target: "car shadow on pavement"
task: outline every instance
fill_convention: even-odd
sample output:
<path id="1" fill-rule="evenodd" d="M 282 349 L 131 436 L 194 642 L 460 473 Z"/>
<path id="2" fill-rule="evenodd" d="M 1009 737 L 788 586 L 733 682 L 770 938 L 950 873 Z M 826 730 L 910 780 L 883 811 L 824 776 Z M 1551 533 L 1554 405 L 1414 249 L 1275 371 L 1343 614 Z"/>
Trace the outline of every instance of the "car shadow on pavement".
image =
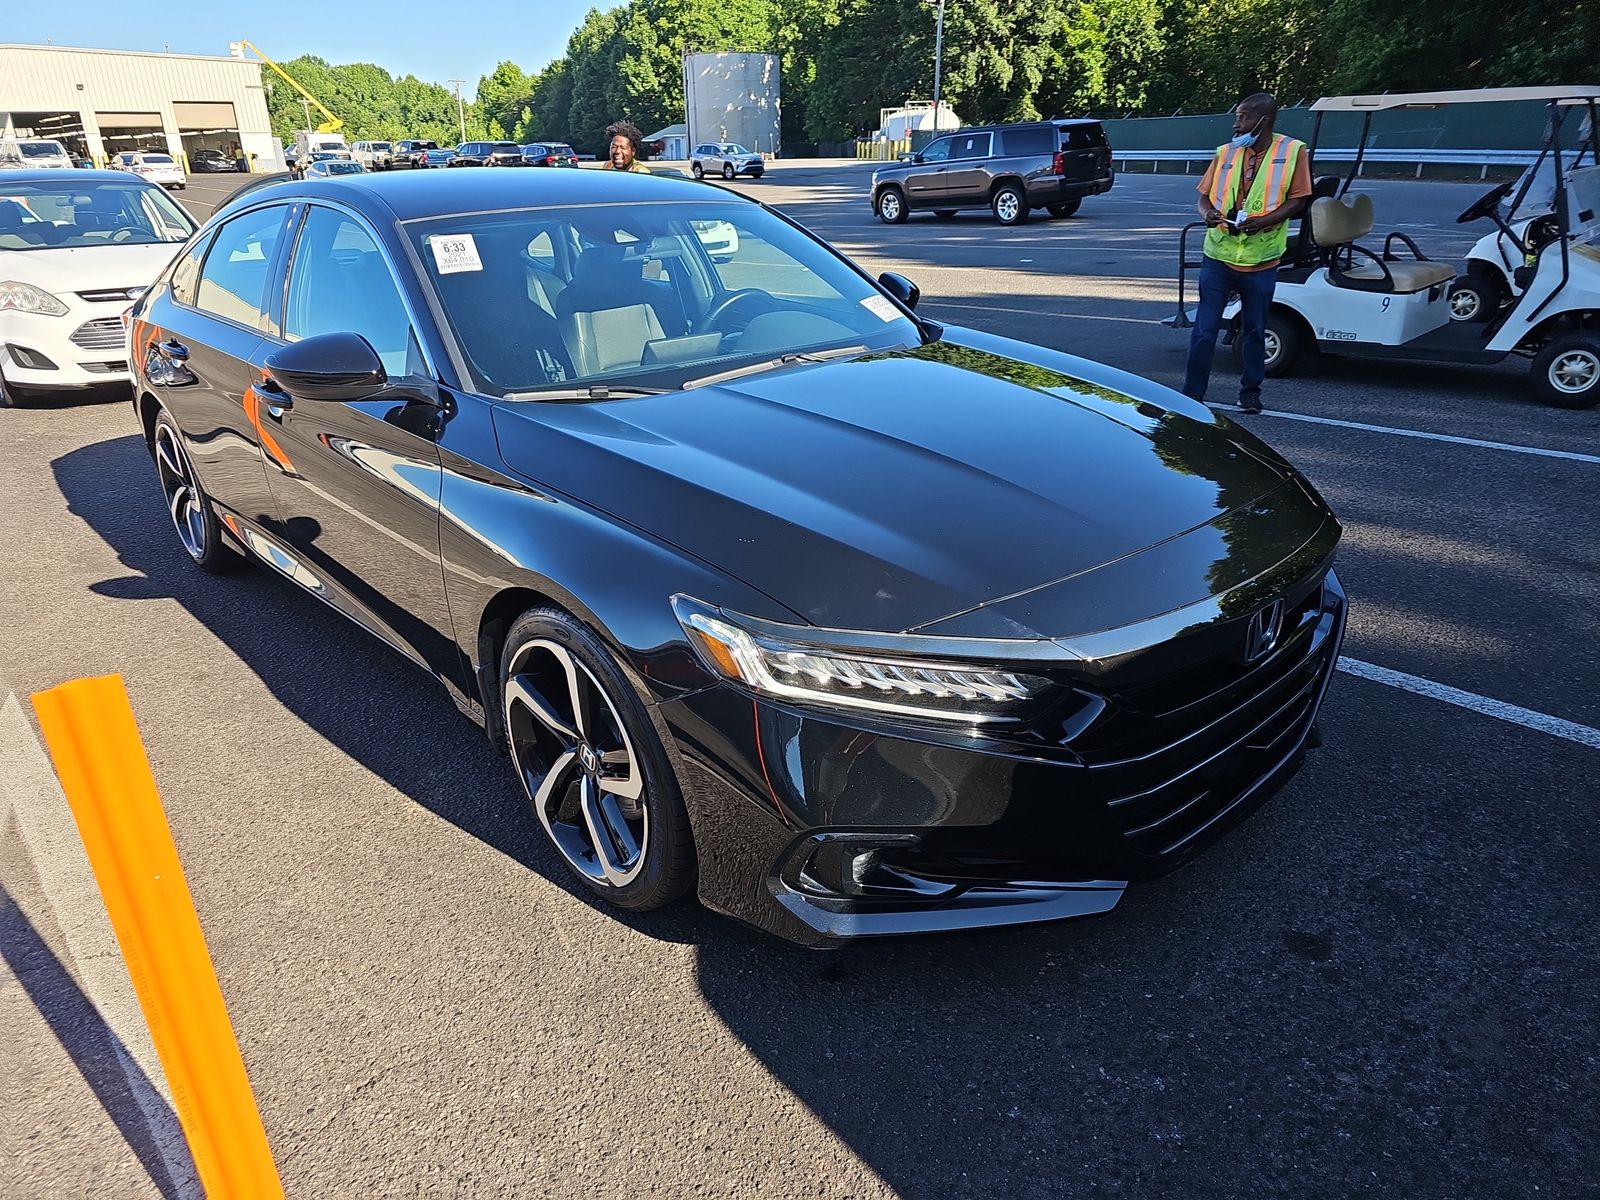
<path id="1" fill-rule="evenodd" d="M 205 575 L 186 559 L 163 512 L 144 442 L 136 434 L 92 444 L 57 458 L 51 466 L 69 509 L 107 542 L 130 574 L 91 585 L 96 594 L 126 600 L 173 599 L 243 661 L 284 705 L 313 730 L 421 806 L 525 866 L 599 912 L 650 937 L 671 942 L 697 941 L 709 915 L 694 906 L 678 906 L 661 913 L 631 915 L 602 904 L 578 888 L 537 824 L 507 762 L 493 751 L 480 729 L 457 711 L 440 684 L 324 604 L 263 568 L 220 577 Z M 400 729 L 431 730 L 430 754 L 419 754 L 413 739 L 394 735 Z M 283 630 L 292 630 L 294 642 L 304 653 L 286 645 Z M 388 715 L 384 722 L 372 721 L 374 711 Z"/>
<path id="2" fill-rule="evenodd" d="M 27 917 L 4 884 L 0 882 L 0 957 L 33 1003 L 163 1197 L 173 1200 L 187 1192 L 174 1177 L 151 1128 L 152 1118 L 174 1133 L 180 1127 L 175 1113 Z M 182 1155 L 183 1161 L 173 1165 L 181 1172 L 186 1170 L 192 1183 L 194 1167 L 181 1137 L 171 1137 L 167 1153 Z"/>

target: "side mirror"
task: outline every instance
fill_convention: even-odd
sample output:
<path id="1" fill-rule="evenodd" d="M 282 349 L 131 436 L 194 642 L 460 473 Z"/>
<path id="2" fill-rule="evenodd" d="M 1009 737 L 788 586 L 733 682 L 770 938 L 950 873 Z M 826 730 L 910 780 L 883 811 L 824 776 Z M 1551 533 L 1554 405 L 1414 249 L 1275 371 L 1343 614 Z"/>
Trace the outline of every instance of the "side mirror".
<path id="1" fill-rule="evenodd" d="M 266 369 L 282 388 L 298 400 L 349 401 L 372 398 L 388 385 L 388 377 L 380 359 L 366 339 L 355 333 L 338 332 L 319 335 L 286 345 L 273 353 L 265 361 Z"/>
<path id="2" fill-rule="evenodd" d="M 895 273 L 884 273 L 879 276 L 878 281 L 882 287 L 909 309 L 914 310 L 920 298 L 920 288 L 906 277 Z"/>

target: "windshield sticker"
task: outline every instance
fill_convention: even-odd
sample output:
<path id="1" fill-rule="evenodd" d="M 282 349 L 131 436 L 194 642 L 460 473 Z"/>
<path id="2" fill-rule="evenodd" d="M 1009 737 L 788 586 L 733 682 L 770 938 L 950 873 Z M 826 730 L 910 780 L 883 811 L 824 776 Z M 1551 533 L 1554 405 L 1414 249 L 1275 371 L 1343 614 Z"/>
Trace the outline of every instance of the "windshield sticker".
<path id="1" fill-rule="evenodd" d="M 473 235 L 469 234 L 431 235 L 429 241 L 435 260 L 439 275 L 466 272 L 477 272 L 483 269 Z"/>
<path id="2" fill-rule="evenodd" d="M 901 316 L 899 309 L 886 297 L 874 295 L 860 301 L 861 306 L 885 322 L 892 322 Z"/>

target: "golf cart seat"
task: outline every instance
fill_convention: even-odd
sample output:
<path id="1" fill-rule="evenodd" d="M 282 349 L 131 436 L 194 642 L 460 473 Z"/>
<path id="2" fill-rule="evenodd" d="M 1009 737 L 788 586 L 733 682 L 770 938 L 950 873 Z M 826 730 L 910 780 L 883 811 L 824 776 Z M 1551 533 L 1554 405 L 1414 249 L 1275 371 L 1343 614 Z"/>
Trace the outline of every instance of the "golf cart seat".
<path id="1" fill-rule="evenodd" d="M 1381 255 L 1356 244 L 1356 239 L 1370 233 L 1374 225 L 1371 199 L 1363 193 L 1346 197 L 1323 197 L 1314 200 L 1311 206 L 1312 238 L 1329 256 L 1329 281 L 1336 286 L 1379 293 L 1410 294 L 1449 282 L 1457 274 L 1451 265 L 1427 260 L 1411 238 L 1395 231 L 1387 235 Z M 1398 240 L 1413 256 L 1402 260 L 1394 254 L 1393 247 Z"/>

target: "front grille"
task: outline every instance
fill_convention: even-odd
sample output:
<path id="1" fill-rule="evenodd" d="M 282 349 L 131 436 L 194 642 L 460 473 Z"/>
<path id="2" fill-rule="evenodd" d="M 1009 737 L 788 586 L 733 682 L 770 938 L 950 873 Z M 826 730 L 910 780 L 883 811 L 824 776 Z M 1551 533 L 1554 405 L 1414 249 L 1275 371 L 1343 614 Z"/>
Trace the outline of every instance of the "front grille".
<path id="1" fill-rule="evenodd" d="M 87 372 L 97 374 L 126 373 L 130 369 L 125 361 L 118 360 L 116 361 L 94 362 L 81 362 L 77 365 Z"/>
<path id="2" fill-rule="evenodd" d="M 1322 589 L 1316 588 L 1293 628 L 1270 657 L 1252 669 L 1221 663 L 1206 664 L 1200 669 L 1227 681 L 1210 692 L 1173 707 L 1166 686 L 1150 684 L 1147 695 L 1123 695 L 1090 749 L 1076 746 L 1096 779 L 1113 821 L 1136 851 L 1159 859 L 1180 856 L 1208 829 L 1253 797 L 1258 785 L 1289 758 L 1308 732 L 1336 658 L 1344 621 L 1342 596 L 1329 603 Z"/>
<path id="3" fill-rule="evenodd" d="M 91 302 L 130 302 L 137 299 L 145 289 L 141 287 L 134 288 L 116 288 L 81 291 L 76 293 L 81 299 Z"/>
<path id="4" fill-rule="evenodd" d="M 89 321 L 78 328 L 71 336 L 70 341 L 84 350 L 110 350 L 124 348 L 124 331 L 120 317 L 109 317 Z"/>

